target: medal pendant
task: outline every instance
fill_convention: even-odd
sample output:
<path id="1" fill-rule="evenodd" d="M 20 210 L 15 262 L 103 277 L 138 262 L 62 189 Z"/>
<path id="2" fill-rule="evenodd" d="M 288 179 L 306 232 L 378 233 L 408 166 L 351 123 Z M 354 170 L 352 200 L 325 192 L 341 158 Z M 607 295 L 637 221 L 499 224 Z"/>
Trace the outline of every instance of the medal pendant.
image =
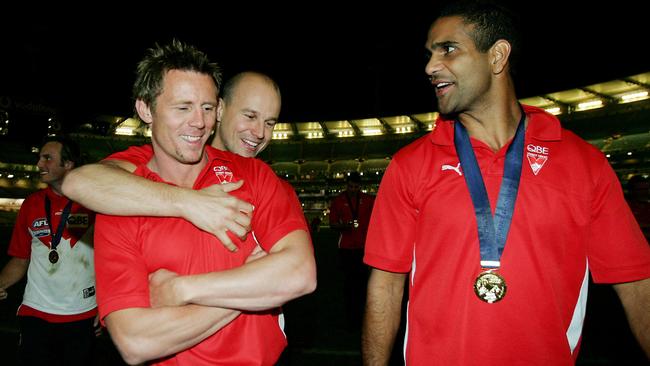
<path id="1" fill-rule="evenodd" d="M 480 273 L 476 279 L 474 285 L 474 291 L 478 298 L 483 301 L 491 304 L 492 303 L 497 302 L 504 298 L 507 288 L 505 280 L 502 276 L 492 270 L 487 270 L 487 271 Z"/>
<path id="2" fill-rule="evenodd" d="M 359 224 L 358 220 L 354 219 L 352 223 L 353 223 L 353 227 L 356 228 L 360 227 L 359 226 Z"/>
<path id="3" fill-rule="evenodd" d="M 58 252 L 54 249 L 53 249 L 49 252 L 48 257 L 50 263 L 55 264 L 58 262 L 59 258 Z"/>

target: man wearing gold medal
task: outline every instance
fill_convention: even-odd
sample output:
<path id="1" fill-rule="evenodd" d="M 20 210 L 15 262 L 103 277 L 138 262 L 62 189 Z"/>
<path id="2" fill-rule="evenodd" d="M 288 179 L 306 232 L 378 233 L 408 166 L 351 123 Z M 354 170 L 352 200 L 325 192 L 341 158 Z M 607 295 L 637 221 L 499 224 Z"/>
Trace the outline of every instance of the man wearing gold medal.
<path id="1" fill-rule="evenodd" d="M 62 364 L 69 365 L 87 365 L 91 363 L 97 312 L 95 293 L 95 278 L 93 256 L 93 237 L 94 213 L 63 195 L 61 189 L 62 180 L 71 170 L 80 164 L 79 149 L 75 143 L 63 137 L 49 137 L 40 150 L 37 165 L 41 180 L 48 187 L 32 194 L 26 198 L 19 211 L 8 251 L 11 258 L 0 273 L 0 300 L 7 297 L 7 288 L 18 282 L 27 274 L 27 282 L 22 301 L 17 313 L 20 332 L 19 356 L 21 364 L 28 365 Z"/>
<path id="2" fill-rule="evenodd" d="M 433 131 L 396 153 L 381 183 L 371 221 L 363 260 L 372 267 L 362 340 L 364 365 L 387 365 L 400 320 L 401 302 L 408 274 L 409 296 L 404 354 L 406 365 L 458 365 L 572 365 L 576 360 L 586 305 L 589 275 L 597 283 L 614 283 L 634 333 L 646 353 L 650 356 L 650 249 L 624 199 L 620 183 L 602 153 L 559 125 L 560 121 L 543 110 L 518 103 L 511 74 L 519 49 L 518 30 L 509 12 L 494 4 L 476 2 L 451 4 L 430 27 L 425 46 L 431 55 L 425 69 L 436 92 L 440 116 Z"/>

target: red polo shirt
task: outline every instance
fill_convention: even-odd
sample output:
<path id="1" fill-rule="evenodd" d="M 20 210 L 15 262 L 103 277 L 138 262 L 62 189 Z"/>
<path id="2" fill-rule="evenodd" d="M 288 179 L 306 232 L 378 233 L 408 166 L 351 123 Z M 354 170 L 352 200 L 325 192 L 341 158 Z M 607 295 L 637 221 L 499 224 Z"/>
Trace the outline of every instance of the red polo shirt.
<path id="1" fill-rule="evenodd" d="M 381 183 L 366 242 L 365 263 L 383 270 L 410 274 L 406 361 L 410 365 L 427 365 L 432 361 L 447 365 L 515 365 L 572 365 L 575 361 L 586 305 L 588 277 L 590 273 L 597 283 L 617 283 L 650 278 L 650 250 L 624 199 L 618 179 L 602 153 L 567 130 L 562 129 L 558 120 L 540 109 L 524 106 L 528 121 L 521 180 L 510 230 L 502 257 L 500 271 L 508 285 L 506 297 L 498 303 L 489 304 L 479 300 L 473 291 L 473 283 L 480 270 L 480 258 L 475 213 L 453 142 L 453 121 L 439 119 L 435 130 L 404 148 L 395 155 Z M 472 139 L 471 143 L 479 164 L 493 211 L 495 206 L 503 173 L 506 146 L 495 153 L 483 142 Z"/>

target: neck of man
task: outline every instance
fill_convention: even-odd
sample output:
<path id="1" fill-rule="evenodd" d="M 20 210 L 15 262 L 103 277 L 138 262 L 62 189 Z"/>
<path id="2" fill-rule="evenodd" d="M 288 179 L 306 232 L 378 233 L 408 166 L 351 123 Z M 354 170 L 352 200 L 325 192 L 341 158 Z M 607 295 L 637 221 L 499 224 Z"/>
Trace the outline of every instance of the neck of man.
<path id="1" fill-rule="evenodd" d="M 62 189 L 62 180 L 58 180 L 53 182 L 48 183 L 48 185 L 52 190 L 55 193 L 60 196 L 63 196 Z"/>
<path id="2" fill-rule="evenodd" d="M 219 150 L 224 151 L 228 151 L 218 132 L 218 129 L 217 129 L 213 140 L 211 144 L 211 146 Z"/>
<path id="3" fill-rule="evenodd" d="M 463 112 L 459 114 L 459 119 L 466 129 L 470 137 L 481 141 L 488 145 L 494 151 L 498 151 L 504 146 L 514 137 L 519 122 L 521 118 L 521 111 L 513 89 L 509 89 L 504 95 L 498 95 L 490 100 L 485 101 L 478 107 Z"/>
<path id="4" fill-rule="evenodd" d="M 197 178 L 208 162 L 207 152 L 204 151 L 199 161 L 193 164 L 180 162 L 174 158 L 163 153 L 157 154 L 154 148 L 154 155 L 147 165 L 149 169 L 157 174 L 165 181 L 176 185 L 180 187 L 188 188 L 192 188 Z"/>

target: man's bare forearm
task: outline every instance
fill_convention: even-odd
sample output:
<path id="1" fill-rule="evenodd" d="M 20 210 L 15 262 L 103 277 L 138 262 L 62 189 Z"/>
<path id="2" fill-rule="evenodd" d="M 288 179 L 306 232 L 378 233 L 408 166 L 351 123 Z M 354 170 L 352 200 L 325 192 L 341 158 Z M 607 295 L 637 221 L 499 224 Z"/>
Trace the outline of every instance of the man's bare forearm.
<path id="1" fill-rule="evenodd" d="M 367 301 L 362 332 L 362 348 L 363 364 L 367 366 L 381 366 L 388 365 L 401 317 L 401 306 L 406 274 L 386 272 L 373 268 L 368 284 Z"/>
<path id="2" fill-rule="evenodd" d="M 65 195 L 73 200 L 94 211 L 106 214 L 128 216 L 163 216 L 180 217 L 181 213 L 177 206 L 172 204 L 176 201 L 179 189 L 172 186 L 158 183 L 132 174 L 136 167 L 126 162 L 110 161 L 85 165 L 72 170 L 66 175 L 62 188 Z"/>
<path id="3" fill-rule="evenodd" d="M 290 300 L 313 291 L 316 285 L 316 274 L 314 257 L 308 235 L 304 230 L 295 230 L 280 240 L 273 247 L 270 253 L 262 258 L 230 270 L 197 275 L 176 277 L 169 285 L 169 291 L 176 293 L 174 296 L 180 304 L 189 303 L 252 311 L 263 310 L 280 306 Z"/>
<path id="4" fill-rule="evenodd" d="M 179 217 L 186 219 L 202 230 L 212 233 L 230 250 L 237 249 L 225 231 L 229 231 L 242 239 L 250 229 L 251 216 L 253 211 L 252 205 L 229 194 L 232 190 L 238 189 L 244 181 L 219 185 L 215 185 L 199 190 L 179 187 L 149 180 L 133 174 L 136 167 L 125 161 L 109 160 L 98 163 L 85 165 L 70 171 L 65 177 L 62 188 L 65 195 L 75 201 L 99 213 L 126 216 L 146 216 Z"/>
<path id="5" fill-rule="evenodd" d="M 16 257 L 12 257 L 2 270 L 0 273 L 0 300 L 7 298 L 7 288 L 13 285 L 24 277 L 28 269 L 29 264 L 30 260 Z"/>
<path id="6" fill-rule="evenodd" d="M 650 358 L 650 279 L 613 285 L 623 305 L 632 331 L 649 360 Z"/>
<path id="7" fill-rule="evenodd" d="M 196 305 L 188 305 L 177 307 L 145 308 L 133 308 L 120 310 L 110 314 L 106 317 L 106 324 L 112 338 L 125 361 L 130 364 L 136 364 L 170 355 L 184 350 L 197 344 L 228 324 L 239 315 L 238 311 L 227 309 L 204 307 Z"/>

